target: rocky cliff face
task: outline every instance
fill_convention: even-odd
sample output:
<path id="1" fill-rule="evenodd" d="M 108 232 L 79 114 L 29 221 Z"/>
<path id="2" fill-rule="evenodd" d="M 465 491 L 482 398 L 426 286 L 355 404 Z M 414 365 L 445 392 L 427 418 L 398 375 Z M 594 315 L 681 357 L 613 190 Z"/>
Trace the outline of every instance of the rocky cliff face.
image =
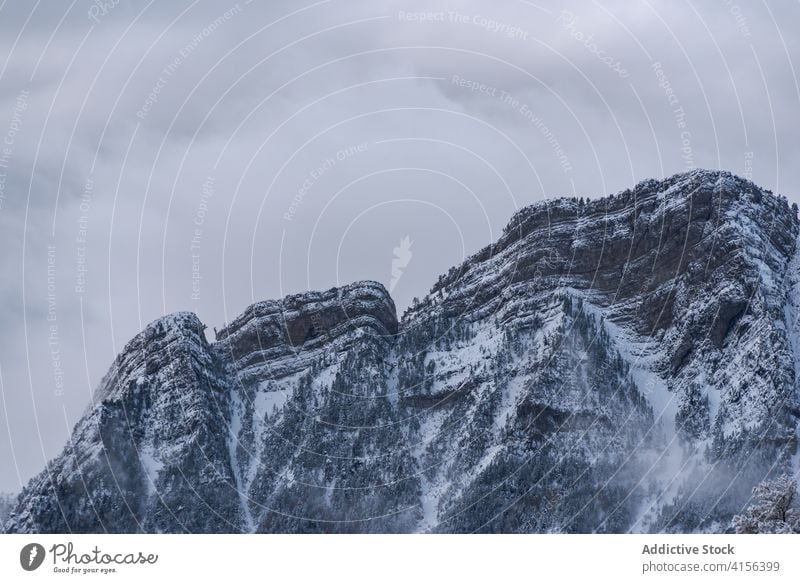
<path id="1" fill-rule="evenodd" d="M 239 531 L 242 525 L 232 471 L 227 455 L 227 428 L 231 396 L 217 359 L 205 339 L 203 326 L 194 314 L 179 313 L 155 321 L 127 344 L 101 383 L 92 406 L 76 427 L 62 454 L 53 461 L 25 489 L 8 531 L 71 532 L 164 532 L 183 531 L 222 532 Z"/>
<path id="2" fill-rule="evenodd" d="M 800 292 L 797 213 L 781 198 L 726 173 L 697 171 L 660 181 L 646 181 L 621 194 L 594 200 L 559 199 L 530 206 L 515 215 L 499 240 L 441 277 L 429 294 L 397 321 L 393 302 L 382 285 L 370 282 L 255 304 L 207 344 L 201 323 L 191 314 L 178 314 L 156 321 L 128 344 L 109 372 L 63 453 L 25 488 L 5 526 L 9 532 L 413 532 L 530 532 L 723 531 L 747 502 L 751 487 L 766 477 L 797 467 Z"/>

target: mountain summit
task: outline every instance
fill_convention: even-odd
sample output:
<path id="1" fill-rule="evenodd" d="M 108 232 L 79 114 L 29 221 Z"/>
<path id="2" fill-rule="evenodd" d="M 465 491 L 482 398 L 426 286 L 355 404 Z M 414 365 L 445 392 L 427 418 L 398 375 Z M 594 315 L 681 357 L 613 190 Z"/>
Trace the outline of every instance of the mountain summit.
<path id="1" fill-rule="evenodd" d="M 776 475 L 797 470 L 800 355 L 800 269 L 797 210 L 784 199 L 728 173 L 697 170 L 660 181 L 649 180 L 619 194 L 587 201 L 570 198 L 543 201 L 519 211 L 496 241 L 440 277 L 429 293 L 398 320 L 390 294 L 378 283 L 366 282 L 254 304 L 207 343 L 203 324 L 190 312 L 158 319 L 128 343 L 100 384 L 94 405 L 80 421 L 64 451 L 26 486 L 4 526 L 7 532 L 719 532 L 749 505 L 752 487 Z"/>

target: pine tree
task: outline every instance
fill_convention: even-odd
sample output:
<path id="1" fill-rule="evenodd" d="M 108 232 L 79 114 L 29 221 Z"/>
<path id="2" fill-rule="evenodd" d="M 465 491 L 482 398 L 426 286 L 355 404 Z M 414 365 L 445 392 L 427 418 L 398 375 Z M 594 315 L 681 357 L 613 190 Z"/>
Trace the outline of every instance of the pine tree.
<path id="1" fill-rule="evenodd" d="M 775 534 L 800 533 L 800 510 L 797 498 L 797 481 L 786 474 L 773 480 L 763 482 L 753 489 L 752 504 L 741 514 L 734 516 L 731 524 L 735 532 L 742 534 L 768 533 Z"/>

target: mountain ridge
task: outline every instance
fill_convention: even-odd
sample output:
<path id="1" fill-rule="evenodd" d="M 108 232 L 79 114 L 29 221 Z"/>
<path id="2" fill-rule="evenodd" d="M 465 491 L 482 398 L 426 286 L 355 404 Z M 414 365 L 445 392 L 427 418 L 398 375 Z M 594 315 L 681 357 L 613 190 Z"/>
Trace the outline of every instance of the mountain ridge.
<path id="1" fill-rule="evenodd" d="M 9 532 L 110 531 L 132 532 L 592 532 L 724 530 L 757 482 L 797 463 L 799 293 L 797 252 L 798 218 L 785 199 L 726 172 L 698 170 L 638 185 L 602 199 L 552 199 L 519 209 L 498 239 L 446 273 L 398 320 L 392 297 L 382 284 L 369 281 L 252 304 L 207 343 L 203 325 L 194 313 L 180 312 L 157 319 L 127 343 L 98 388 L 94 406 L 78 424 L 66 450 L 26 487 L 5 526 Z"/>

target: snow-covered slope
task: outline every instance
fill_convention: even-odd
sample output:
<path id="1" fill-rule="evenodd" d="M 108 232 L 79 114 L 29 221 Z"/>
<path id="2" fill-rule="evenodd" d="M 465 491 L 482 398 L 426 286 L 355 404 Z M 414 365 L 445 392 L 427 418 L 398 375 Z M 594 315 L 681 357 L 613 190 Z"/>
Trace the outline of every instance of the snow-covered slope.
<path id="1" fill-rule="evenodd" d="M 800 290 L 797 213 L 784 199 L 724 172 L 695 171 L 594 200 L 560 199 L 538 203 L 515 214 L 500 239 L 441 277 L 429 294 L 397 321 L 393 301 L 381 284 L 367 282 L 255 304 L 207 344 L 201 323 L 189 313 L 157 320 L 126 346 L 99 389 L 93 406 L 77 426 L 65 451 L 26 487 L 5 526 L 11 532 L 115 531 L 222 532 L 532 532 L 721 531 L 746 502 L 753 484 L 797 465 Z"/>

